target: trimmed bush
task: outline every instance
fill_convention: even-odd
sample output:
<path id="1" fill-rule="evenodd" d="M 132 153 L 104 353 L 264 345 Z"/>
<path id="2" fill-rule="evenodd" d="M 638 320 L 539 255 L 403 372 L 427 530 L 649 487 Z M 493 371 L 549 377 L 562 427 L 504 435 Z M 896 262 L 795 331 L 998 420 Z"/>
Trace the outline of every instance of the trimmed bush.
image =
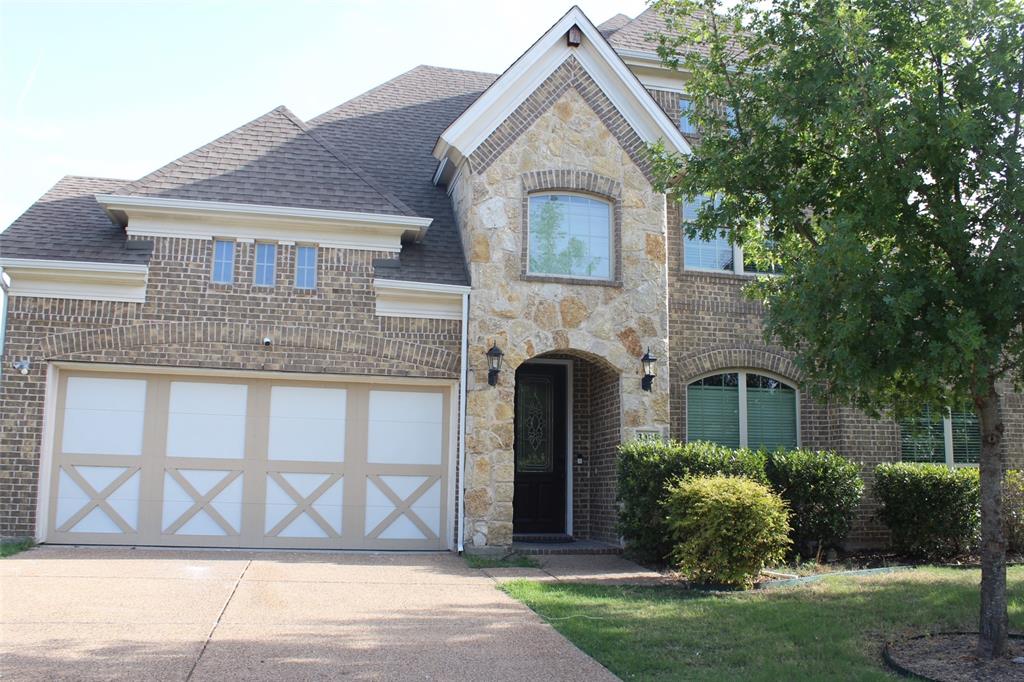
<path id="1" fill-rule="evenodd" d="M 1006 538 L 1008 551 L 1015 554 L 1024 554 L 1024 473 L 1019 470 L 1010 470 L 1004 475 L 1003 494 L 1003 505 L 1004 531 Z"/>
<path id="2" fill-rule="evenodd" d="M 952 558 L 975 547 L 979 539 L 980 515 L 979 470 L 972 468 L 951 469 L 943 465 L 930 464 L 893 463 L 879 465 L 875 470 L 875 494 L 881 504 L 878 517 L 891 530 L 893 547 L 897 551 L 908 556 L 933 560 Z"/>
<path id="3" fill-rule="evenodd" d="M 804 450 L 779 450 L 768 455 L 766 466 L 767 477 L 773 489 L 787 502 L 790 509 L 791 537 L 794 549 L 808 558 L 825 547 L 838 545 L 849 532 L 863 492 L 863 484 L 856 464 L 832 452 Z"/>
<path id="4" fill-rule="evenodd" d="M 745 477 L 762 483 L 767 482 L 764 471 L 765 454 L 748 450 L 737 450 L 706 442 L 684 443 L 649 439 L 639 439 L 620 445 L 618 463 L 618 496 L 621 503 L 619 531 L 624 538 L 630 555 L 642 562 L 664 562 L 673 548 L 668 536 L 663 504 L 666 498 L 668 484 L 675 479 L 691 476 L 720 474 Z"/>
<path id="5" fill-rule="evenodd" d="M 671 553 L 672 563 L 692 581 L 748 588 L 764 566 L 783 561 L 790 542 L 787 504 L 766 486 L 749 479 L 725 476 L 683 478 L 670 486 L 665 504 L 668 528 L 673 547 Z"/>

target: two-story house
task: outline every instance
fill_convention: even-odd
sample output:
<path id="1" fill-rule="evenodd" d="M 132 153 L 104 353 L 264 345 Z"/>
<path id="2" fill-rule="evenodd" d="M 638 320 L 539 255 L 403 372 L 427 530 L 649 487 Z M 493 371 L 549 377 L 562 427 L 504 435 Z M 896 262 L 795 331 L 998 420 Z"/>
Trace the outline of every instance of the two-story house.
<path id="1" fill-rule="evenodd" d="M 763 340 L 760 306 L 741 293 L 758 268 L 727 241 L 686 240 L 682 226 L 695 207 L 670 205 L 653 187 L 644 145 L 657 140 L 681 154 L 689 152 L 697 132 L 689 122 L 685 75 L 662 67 L 649 34 L 664 27 L 651 9 L 633 20 L 621 15 L 597 26 L 574 7 L 501 75 L 420 66 L 305 123 L 282 106 L 137 180 L 65 177 L 0 235 L 0 264 L 10 279 L 0 389 L 0 535 L 61 543 L 298 548 L 436 549 L 509 545 L 514 538 L 584 538 L 616 544 L 616 446 L 643 433 L 741 446 L 832 448 L 866 465 L 902 457 L 968 464 L 978 459 L 977 428 L 970 413 L 953 411 L 927 434 L 803 398 L 800 374 L 787 353 Z M 1020 457 L 1024 438 L 1024 400 L 1009 391 L 1003 401 L 1008 452 Z M 855 541 L 878 540 L 867 504 Z"/>

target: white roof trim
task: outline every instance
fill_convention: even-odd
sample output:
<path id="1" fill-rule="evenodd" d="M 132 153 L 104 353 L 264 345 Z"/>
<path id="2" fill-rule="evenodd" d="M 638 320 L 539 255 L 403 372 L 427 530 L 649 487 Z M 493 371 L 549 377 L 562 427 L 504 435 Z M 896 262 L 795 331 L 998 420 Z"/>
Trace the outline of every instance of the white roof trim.
<path id="1" fill-rule="evenodd" d="M 131 302 L 145 303 L 148 266 L 139 264 L 131 264 L 33 259 L 0 259 L 0 267 L 12 278 L 9 292 L 11 296 Z"/>
<path id="2" fill-rule="evenodd" d="M 472 288 L 465 286 L 383 279 L 376 278 L 374 282 L 376 298 L 376 315 L 384 317 L 405 317 L 409 318 L 462 320 L 462 297 L 470 292 Z"/>
<path id="3" fill-rule="evenodd" d="M 574 6 L 511 66 L 457 119 L 442 133 L 434 149 L 434 156 L 440 160 L 450 156 L 457 162 L 468 156 L 557 68 L 571 55 L 575 56 L 641 138 L 649 142 L 663 140 L 669 149 L 686 154 L 691 152 L 690 146 L 681 133 L 607 41 L 579 8 Z M 580 26 L 584 38 L 579 47 L 568 47 L 564 35 L 574 25 Z"/>
<path id="4" fill-rule="evenodd" d="M 463 285 L 453 285 L 437 283 L 374 278 L 374 286 L 378 289 L 399 290 L 425 292 L 441 293 L 445 293 L 453 295 L 459 295 L 466 294 L 471 292 L 471 287 Z"/>
<path id="5" fill-rule="evenodd" d="M 225 237 L 243 240 L 282 240 L 315 243 L 326 247 L 401 252 L 402 240 L 421 241 L 433 219 L 424 217 L 251 204 L 97 194 L 96 199 L 116 221 L 125 226 L 127 235 L 145 237 L 175 237 L 199 239 Z"/>

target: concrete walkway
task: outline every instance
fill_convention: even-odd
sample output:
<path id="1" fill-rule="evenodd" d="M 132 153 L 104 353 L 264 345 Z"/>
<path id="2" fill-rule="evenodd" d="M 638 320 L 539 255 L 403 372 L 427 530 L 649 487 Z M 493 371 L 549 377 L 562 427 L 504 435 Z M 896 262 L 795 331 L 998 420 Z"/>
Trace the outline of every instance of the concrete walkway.
<path id="1" fill-rule="evenodd" d="M 399 554 L 322 553 L 42 547 L 0 561 L 0 680 L 109 680 L 113 679 L 210 680 L 418 679 L 423 680 L 613 680 L 617 678 L 540 620 L 533 612 L 496 589 L 495 580 L 510 577 L 499 571 L 470 570 L 461 558 L 447 553 Z M 564 580 L 585 572 L 584 579 L 611 580 L 641 569 L 617 557 L 546 557 L 543 575 L 530 568 L 522 577 Z"/>

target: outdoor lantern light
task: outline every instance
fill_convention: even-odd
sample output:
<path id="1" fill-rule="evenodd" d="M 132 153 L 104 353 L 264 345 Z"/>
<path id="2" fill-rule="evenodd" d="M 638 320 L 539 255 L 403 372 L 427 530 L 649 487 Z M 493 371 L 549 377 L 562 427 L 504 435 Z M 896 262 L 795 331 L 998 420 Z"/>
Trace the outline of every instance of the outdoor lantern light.
<path id="1" fill-rule="evenodd" d="M 494 387 L 497 383 L 498 375 L 501 369 L 503 353 L 494 343 L 486 353 L 488 364 L 488 384 Z"/>
<path id="2" fill-rule="evenodd" d="M 642 387 L 643 391 L 651 391 L 654 378 L 656 377 L 654 366 L 658 359 L 651 355 L 649 347 L 646 353 L 641 357 L 641 361 L 643 370 Z"/>

